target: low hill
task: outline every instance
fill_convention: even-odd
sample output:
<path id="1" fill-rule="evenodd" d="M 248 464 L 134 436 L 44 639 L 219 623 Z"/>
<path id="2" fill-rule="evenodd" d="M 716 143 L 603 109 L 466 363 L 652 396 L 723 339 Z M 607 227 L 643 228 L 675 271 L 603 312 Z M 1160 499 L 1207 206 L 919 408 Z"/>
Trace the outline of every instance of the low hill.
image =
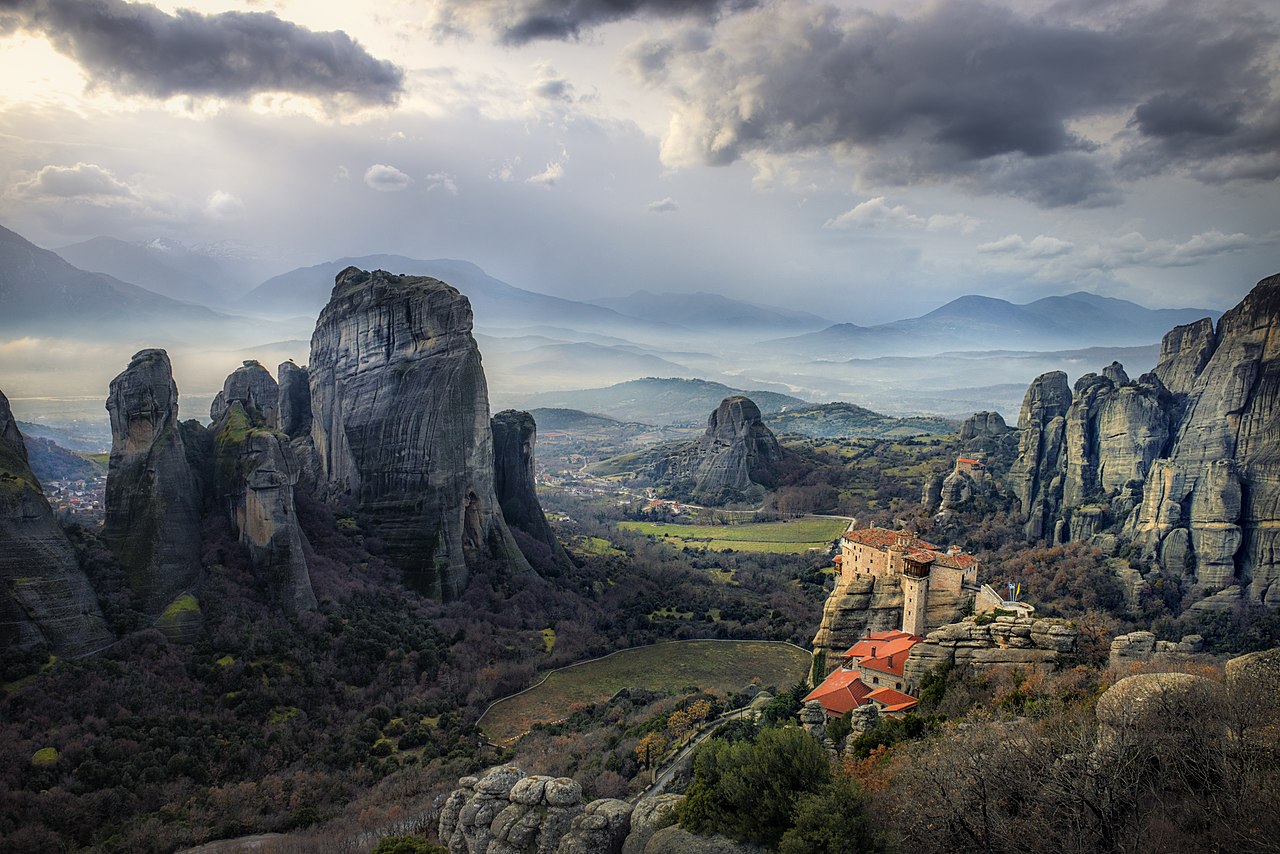
<path id="1" fill-rule="evenodd" d="M 609 429 L 622 429 L 628 427 L 634 427 L 642 429 L 649 429 L 649 425 L 633 422 L 624 422 L 617 419 L 573 409 L 561 408 L 536 408 L 530 411 L 535 419 L 539 431 L 554 430 L 571 431 Z"/>
<path id="2" fill-rule="evenodd" d="M 705 424 L 708 415 L 727 397 L 741 395 L 751 398 L 764 414 L 775 413 L 785 408 L 809 406 L 808 402 L 792 396 L 769 391 L 736 389 L 721 383 L 698 379 L 647 377 L 600 388 L 538 393 L 521 397 L 522 408 L 552 408 L 575 409 L 590 413 L 607 413 L 614 418 L 657 425 L 686 424 Z"/>
<path id="3" fill-rule="evenodd" d="M 816 438 L 903 438 L 922 435 L 943 435 L 956 432 L 958 424 L 950 419 L 924 416 L 897 418 L 881 414 L 851 403 L 836 402 L 792 408 L 766 416 L 765 423 L 777 433 L 790 433 Z"/>
<path id="4" fill-rule="evenodd" d="M 107 465 L 104 459 L 90 459 L 85 455 L 76 453 L 60 446 L 47 438 L 23 436 L 28 455 L 28 461 L 32 471 L 42 485 L 52 481 L 75 480 L 88 480 L 107 473 Z"/>

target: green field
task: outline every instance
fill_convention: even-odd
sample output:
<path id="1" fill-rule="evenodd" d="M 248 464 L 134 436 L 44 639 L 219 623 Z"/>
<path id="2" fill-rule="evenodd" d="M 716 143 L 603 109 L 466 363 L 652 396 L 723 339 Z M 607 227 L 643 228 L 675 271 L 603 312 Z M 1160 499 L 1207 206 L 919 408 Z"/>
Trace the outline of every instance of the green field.
<path id="1" fill-rule="evenodd" d="M 780 642 L 691 640 L 662 643 L 624 651 L 552 672 L 541 684 L 521 694 L 499 700 L 480 719 L 478 725 L 489 739 L 498 744 L 512 743 L 536 723 L 551 723 L 564 719 L 575 706 L 604 701 L 625 687 L 677 693 L 691 687 L 721 695 L 741 689 L 756 679 L 764 686 L 788 686 L 805 677 L 810 669 L 810 654 L 797 647 Z"/>
<path id="2" fill-rule="evenodd" d="M 668 523 L 634 522 L 620 522 L 617 526 L 626 530 L 661 537 L 675 545 L 717 550 L 733 549 L 743 551 L 798 554 L 813 549 L 825 550 L 847 528 L 847 521 L 839 519 L 812 517 L 780 522 L 714 525 L 691 525 Z"/>

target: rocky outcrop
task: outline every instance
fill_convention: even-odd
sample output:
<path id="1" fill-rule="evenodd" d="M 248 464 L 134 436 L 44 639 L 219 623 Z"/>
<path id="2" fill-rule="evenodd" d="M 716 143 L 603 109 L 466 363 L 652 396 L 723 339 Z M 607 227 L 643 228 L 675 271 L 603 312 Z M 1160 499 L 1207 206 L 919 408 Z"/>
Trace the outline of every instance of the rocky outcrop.
<path id="1" fill-rule="evenodd" d="M 59 526 L 37 480 L 29 467 L 25 444 L 4 394 L 0 391 L 0 649 L 46 644 L 61 656 L 85 655 L 108 645 L 112 639 L 91 586 L 76 560 L 74 550 Z"/>
<path id="2" fill-rule="evenodd" d="M 904 677 L 909 684 L 917 686 L 928 672 L 939 666 L 968 666 L 983 667 L 1017 666 L 1027 669 L 1053 670 L 1060 657 L 1074 654 L 1079 636 L 1077 630 L 1063 620 L 1000 616 L 990 623 L 980 623 L 971 616 L 958 623 L 946 625 L 926 635 L 924 641 L 912 647 L 904 667 Z"/>
<path id="3" fill-rule="evenodd" d="M 370 530 L 385 542 L 388 556 L 405 570 L 409 582 L 433 595 L 450 599 L 463 591 L 472 568 L 489 559 L 520 569 L 529 568 L 506 526 L 494 488 L 494 461 L 486 381 L 472 330 L 470 302 L 451 286 L 433 278 L 364 271 L 351 267 L 338 274 L 329 304 L 322 311 L 312 338 L 309 374 L 313 420 L 311 433 L 317 459 L 320 492 L 330 503 L 354 505 L 368 521 Z"/>
<path id="4" fill-rule="evenodd" d="M 977 412 L 965 419 L 961 426 L 959 435 L 962 442 L 969 442 L 975 439 L 998 438 L 1006 435 L 1014 429 L 1009 427 L 1000 413 L 987 411 Z"/>
<path id="5" fill-rule="evenodd" d="M 210 418 L 215 423 L 221 419 L 232 402 L 239 401 L 254 421 L 275 429 L 278 421 L 279 391 L 277 382 L 260 362 L 253 360 L 244 360 L 241 367 L 227 377 L 223 390 L 218 393 L 211 405 Z"/>
<path id="6" fill-rule="evenodd" d="M 636 804 L 631 817 L 631 829 L 622 849 L 622 854 L 644 854 L 648 842 L 658 831 L 676 823 L 676 810 L 680 802 L 684 799 L 683 795 L 665 793 L 642 799 Z"/>
<path id="7" fill-rule="evenodd" d="M 582 854 L 589 851 L 601 854 L 619 854 L 630 828 L 631 805 L 610 798 L 583 804 L 581 786 L 571 779 L 528 775 L 514 766 L 492 768 L 480 777 L 462 777 L 444 804 L 439 823 L 439 837 L 452 854 Z"/>
<path id="8" fill-rule="evenodd" d="M 780 468 L 787 456 L 772 432 L 762 421 L 759 408 L 747 397 L 736 395 L 724 399 L 710 415 L 703 435 L 696 441 L 681 442 L 663 446 L 651 465 L 650 474 L 668 495 L 699 504 L 713 506 L 759 502 L 774 484 Z"/>
<path id="9" fill-rule="evenodd" d="M 294 493 L 300 473 L 286 435 L 267 426 L 265 413 L 253 404 L 253 384 L 233 381 L 240 373 L 250 371 L 271 377 L 256 363 L 247 363 L 228 378 L 225 388 L 226 408 L 213 426 L 217 497 L 250 555 L 255 571 L 262 577 L 272 599 L 292 611 L 309 610 L 316 606 L 304 549 L 304 536 L 297 520 Z"/>
<path id="10" fill-rule="evenodd" d="M 135 354 L 126 370 L 111 381 L 107 403 L 113 438 L 108 471 L 103 539 L 119 560 L 144 612 L 155 618 L 169 617 L 165 625 L 180 624 L 184 632 L 199 615 L 194 605 L 201 576 L 200 535 L 204 498 L 192 468 L 177 416 L 178 393 L 166 351 L 151 348 Z"/>
<path id="11" fill-rule="evenodd" d="M 1220 317 L 1216 330 L 1208 319 L 1173 329 L 1163 339 L 1157 369 L 1131 383 L 1119 365 L 1080 379 L 1067 409 L 1062 408 L 1063 374 L 1047 375 L 1033 383 L 1022 408 L 1019 458 L 1010 474 L 1030 538 L 1135 544 L 1146 572 L 1158 570 L 1207 595 L 1237 587 L 1245 599 L 1280 608 L 1280 433 L 1280 275 L 1264 279 L 1238 306 Z"/>
<path id="12" fill-rule="evenodd" d="M 1138 674 L 1121 679 L 1109 688 L 1097 700 L 1096 717 L 1104 733 L 1135 726 L 1147 732 L 1173 731 L 1183 727 L 1202 725 L 1222 704 L 1221 684 L 1203 676 L 1177 672 Z"/>
<path id="13" fill-rule="evenodd" d="M 535 479 L 535 458 L 536 424 L 532 414 L 522 411 L 506 410 L 496 414 L 491 421 L 494 447 L 494 488 L 508 527 L 520 530 L 548 548 L 551 560 L 563 566 L 568 562 L 567 555 L 548 522 L 537 498 Z M 526 555 L 533 563 L 534 555 Z"/>
<path id="14" fill-rule="evenodd" d="M 645 854 L 764 854 L 765 849 L 748 843 L 737 842 L 719 835 L 702 836 L 691 833 L 676 826 L 671 826 L 655 832 L 643 850 Z"/>
<path id="15" fill-rule="evenodd" d="M 1199 635 L 1185 635 L 1180 642 L 1157 640 L 1153 633 L 1146 631 L 1137 631 L 1119 635 L 1113 639 L 1110 650 L 1109 663 L 1112 667 L 1122 668 L 1134 664 L 1143 664 L 1153 661 L 1168 663 L 1181 662 L 1204 652 L 1204 639 Z"/>
<path id="16" fill-rule="evenodd" d="M 312 422 L 311 399 L 308 372 L 305 367 L 299 367 L 290 360 L 279 364 L 277 376 L 278 385 L 277 428 L 292 439 L 309 436 Z"/>

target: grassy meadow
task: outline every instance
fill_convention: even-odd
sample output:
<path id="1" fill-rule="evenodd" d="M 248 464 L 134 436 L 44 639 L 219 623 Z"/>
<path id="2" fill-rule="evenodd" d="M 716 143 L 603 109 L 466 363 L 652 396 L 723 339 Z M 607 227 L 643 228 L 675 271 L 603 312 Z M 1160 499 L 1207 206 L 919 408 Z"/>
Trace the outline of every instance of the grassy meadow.
<path id="1" fill-rule="evenodd" d="M 605 701 L 624 687 L 676 693 L 691 687 L 721 695 L 741 689 L 756 679 L 761 685 L 785 687 L 807 676 L 811 658 L 805 650 L 782 642 L 691 640 L 661 643 L 627 650 L 552 672 L 542 683 L 523 693 L 497 701 L 477 722 L 490 741 L 508 745 L 537 723 L 552 723 L 566 718 L 576 706 Z"/>
<path id="2" fill-rule="evenodd" d="M 629 531 L 656 536 L 680 547 L 688 546 L 719 551 L 728 549 L 779 554 L 801 554 L 813 549 L 824 550 L 847 528 L 847 520 L 823 517 L 807 517 L 799 519 L 777 522 L 709 525 L 643 522 L 619 522 L 618 527 Z"/>

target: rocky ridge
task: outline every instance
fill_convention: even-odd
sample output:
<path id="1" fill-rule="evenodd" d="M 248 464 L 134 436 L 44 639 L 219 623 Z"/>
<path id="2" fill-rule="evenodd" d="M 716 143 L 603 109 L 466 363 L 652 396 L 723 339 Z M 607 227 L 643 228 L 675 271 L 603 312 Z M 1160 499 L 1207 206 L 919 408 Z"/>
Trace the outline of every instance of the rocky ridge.
<path id="1" fill-rule="evenodd" d="M 493 446 L 486 383 L 472 329 L 470 302 L 452 287 L 434 278 L 364 271 L 351 267 L 338 274 L 330 301 L 320 315 L 312 338 L 309 370 L 313 440 L 321 495 L 335 505 L 350 504 L 364 514 L 396 563 L 419 588 L 439 598 L 455 598 L 465 588 L 471 569 L 487 558 L 521 570 L 529 568 L 503 518 L 494 487 Z"/>
<path id="2" fill-rule="evenodd" d="M 1242 599 L 1280 608 L 1280 459 L 1280 298 L 1280 275 L 1262 280 L 1239 305 L 1221 317 L 1215 329 L 1209 318 L 1175 328 L 1163 337 L 1159 366 L 1133 382 L 1117 363 L 1098 374 L 1085 374 L 1069 391 L 1064 373 L 1048 373 L 1031 383 L 1019 419 L 1019 456 L 1009 480 L 1020 502 L 1028 538 L 1088 541 L 1113 551 L 1125 542 L 1137 547 L 1141 572 L 1173 576 L 1217 608 L 1228 608 Z"/>
<path id="3" fill-rule="evenodd" d="M 1065 620 L 999 616 L 989 623 L 980 623 L 972 617 L 942 627 L 927 634 L 922 642 L 915 645 L 910 651 L 904 667 L 904 677 L 909 684 L 917 685 L 928 672 L 939 666 L 968 666 L 982 667 L 1017 666 L 1027 669 L 1053 670 L 1060 658 L 1074 653 L 1079 635 Z"/>
<path id="4" fill-rule="evenodd" d="M 76 560 L 74 549 L 57 522 L 39 484 L 29 466 L 23 438 L 12 415 L 8 399 L 0 391 L 0 544 L 0 649 L 46 644 L 61 656 L 81 656 L 108 646 L 112 639 L 91 586 Z"/>

